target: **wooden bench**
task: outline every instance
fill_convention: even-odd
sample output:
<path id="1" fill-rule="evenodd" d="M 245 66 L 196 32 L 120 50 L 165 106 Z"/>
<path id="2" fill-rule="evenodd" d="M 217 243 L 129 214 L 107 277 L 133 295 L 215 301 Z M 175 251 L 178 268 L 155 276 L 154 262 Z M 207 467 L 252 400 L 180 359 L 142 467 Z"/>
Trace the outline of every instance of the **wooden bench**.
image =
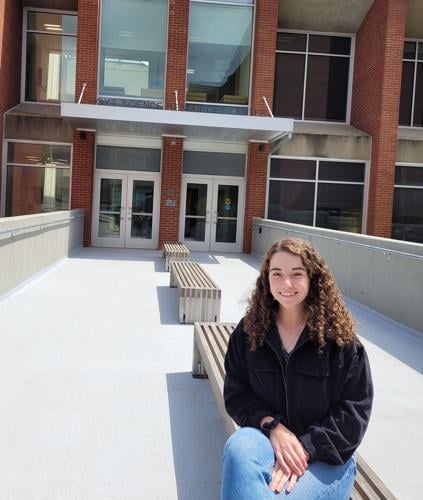
<path id="1" fill-rule="evenodd" d="M 224 360 L 230 336 L 236 324 L 232 323 L 194 323 L 194 339 L 192 375 L 196 378 L 209 378 L 219 409 L 224 418 L 226 431 L 230 436 L 238 427 L 225 410 L 223 396 L 224 374 Z M 395 496 L 391 493 L 382 481 L 358 453 L 356 453 L 357 473 L 353 491 L 351 495 L 351 500 L 363 499 L 367 500 L 380 499 L 395 500 Z"/>
<path id="2" fill-rule="evenodd" d="M 190 261 L 190 252 L 187 247 L 183 243 L 177 242 L 165 241 L 163 244 L 163 252 L 162 254 L 165 259 L 165 263 L 166 271 L 170 270 L 172 262 L 181 261 Z"/>
<path id="3" fill-rule="evenodd" d="M 172 263 L 170 273 L 170 287 L 178 287 L 180 294 L 179 323 L 193 323 L 196 321 L 218 321 L 220 317 L 221 294 L 221 290 L 198 263 L 190 262 L 181 262 L 177 261 Z"/>

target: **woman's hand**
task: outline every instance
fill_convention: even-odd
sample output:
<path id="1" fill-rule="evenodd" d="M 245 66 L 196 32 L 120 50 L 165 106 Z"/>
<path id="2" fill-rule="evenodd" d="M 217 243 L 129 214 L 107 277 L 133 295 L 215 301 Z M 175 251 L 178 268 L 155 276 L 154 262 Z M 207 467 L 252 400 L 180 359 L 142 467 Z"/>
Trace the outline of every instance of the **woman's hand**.
<path id="1" fill-rule="evenodd" d="M 284 488 L 287 482 L 286 492 L 290 493 L 294 487 L 297 481 L 298 477 L 297 475 L 290 472 L 287 472 L 282 469 L 278 461 L 276 461 L 274 466 L 272 470 L 272 479 L 269 485 L 270 489 L 276 493 L 280 493 Z"/>
<path id="2" fill-rule="evenodd" d="M 307 455 L 302 445 L 295 435 L 291 431 L 281 424 L 279 423 L 275 428 L 270 431 L 270 440 L 275 454 L 276 460 L 284 474 L 290 477 L 293 475 L 300 476 L 304 473 L 308 465 L 307 462 Z M 294 483 L 295 485 L 296 477 Z"/>

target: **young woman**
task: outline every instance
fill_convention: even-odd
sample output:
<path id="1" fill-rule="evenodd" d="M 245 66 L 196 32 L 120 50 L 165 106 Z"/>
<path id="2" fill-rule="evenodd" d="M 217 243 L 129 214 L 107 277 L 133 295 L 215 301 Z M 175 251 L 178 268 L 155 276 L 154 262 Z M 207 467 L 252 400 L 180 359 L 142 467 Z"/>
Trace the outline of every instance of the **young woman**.
<path id="1" fill-rule="evenodd" d="M 308 242 L 297 239 L 286 239 L 274 243 L 267 252 L 246 314 L 231 336 L 225 361 L 226 375 L 224 389 L 226 410 L 241 428 L 230 437 L 224 448 L 221 500 L 264 500 L 289 495 L 290 499 L 305 499 L 343 500 L 349 498 L 355 478 L 355 462 L 353 454 L 363 438 L 370 416 L 373 394 L 372 381 L 366 352 L 355 334 L 353 321 L 342 300 L 333 278 L 323 259 Z"/>

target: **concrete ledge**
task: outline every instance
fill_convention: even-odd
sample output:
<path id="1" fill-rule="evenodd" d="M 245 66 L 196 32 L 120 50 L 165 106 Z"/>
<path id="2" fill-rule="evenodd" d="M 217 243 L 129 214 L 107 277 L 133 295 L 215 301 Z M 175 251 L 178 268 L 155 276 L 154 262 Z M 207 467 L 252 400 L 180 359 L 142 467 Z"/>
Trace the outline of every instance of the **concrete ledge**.
<path id="1" fill-rule="evenodd" d="M 263 219 L 253 218 L 253 234 L 252 251 L 262 256 L 275 240 L 291 237 L 301 238 L 310 241 L 324 257 L 336 278 L 338 285 L 345 295 L 395 320 L 421 332 L 423 339 L 423 317 L 421 313 L 421 298 L 423 294 L 423 245 L 364 235 L 324 229 Z"/>
<path id="2" fill-rule="evenodd" d="M 6 293 L 68 254 L 71 249 L 82 245 L 82 237 L 84 213 L 82 209 L 65 211 L 4 218 L 0 219 L 0 296 Z"/>

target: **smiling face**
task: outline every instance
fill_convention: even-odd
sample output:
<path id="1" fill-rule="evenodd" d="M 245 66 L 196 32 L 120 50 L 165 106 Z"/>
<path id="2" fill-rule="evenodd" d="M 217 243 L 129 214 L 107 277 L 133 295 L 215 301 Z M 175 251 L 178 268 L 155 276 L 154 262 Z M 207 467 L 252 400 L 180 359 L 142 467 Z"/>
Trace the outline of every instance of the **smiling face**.
<path id="1" fill-rule="evenodd" d="M 300 256 L 282 251 L 278 251 L 271 257 L 269 265 L 269 282 L 271 294 L 282 307 L 287 309 L 304 307 L 304 301 L 309 293 L 310 285 L 310 280 L 306 269 Z"/>

